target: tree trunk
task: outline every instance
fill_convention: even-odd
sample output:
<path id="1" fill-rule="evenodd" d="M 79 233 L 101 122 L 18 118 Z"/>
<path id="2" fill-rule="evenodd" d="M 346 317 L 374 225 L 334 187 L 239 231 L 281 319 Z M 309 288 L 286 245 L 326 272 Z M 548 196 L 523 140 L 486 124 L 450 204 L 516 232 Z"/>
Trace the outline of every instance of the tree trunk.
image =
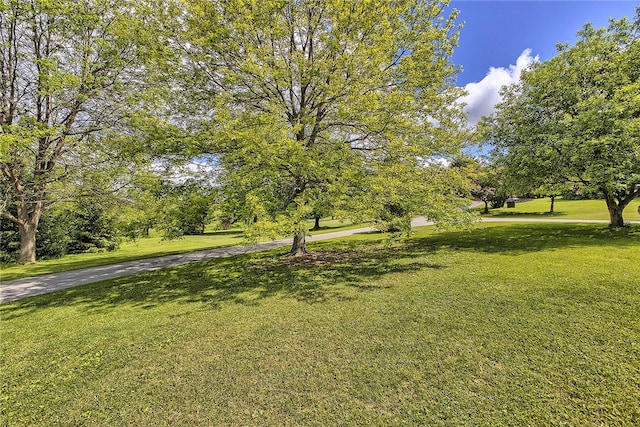
<path id="1" fill-rule="evenodd" d="M 624 222 L 622 212 L 622 210 L 617 207 L 615 208 L 609 208 L 610 222 L 610 227 L 615 228 L 619 228 L 624 227 Z"/>
<path id="2" fill-rule="evenodd" d="M 20 240 L 20 253 L 18 262 L 21 264 L 35 263 L 36 259 L 36 232 L 37 226 L 34 226 L 29 222 L 23 224 L 21 223 L 18 224 Z"/>
<path id="3" fill-rule="evenodd" d="M 610 224 L 609 224 L 611 228 L 620 228 L 624 227 L 624 222 L 622 213 L 624 208 L 626 207 L 626 204 L 618 204 L 613 196 L 605 194 L 605 198 L 607 205 L 610 217 Z"/>
<path id="4" fill-rule="evenodd" d="M 550 195 L 551 201 L 549 213 L 552 214 L 554 213 L 555 196 L 552 195 L 551 197 Z"/>
<path id="5" fill-rule="evenodd" d="M 486 214 L 490 213 L 489 212 L 489 202 L 490 201 L 486 200 L 485 199 L 484 204 L 485 205 L 483 213 Z"/>
<path id="6" fill-rule="evenodd" d="M 18 261 L 21 264 L 35 263 L 36 259 L 36 234 L 41 216 L 43 211 L 43 205 L 42 201 L 44 192 L 41 192 L 37 202 L 32 204 L 29 209 L 28 205 L 22 196 L 22 201 L 17 207 L 17 217 L 9 216 L 3 214 L 4 217 L 9 219 L 18 225 L 20 240 L 20 253 Z"/>
<path id="7" fill-rule="evenodd" d="M 5 210 L 0 210 L 0 216 L 16 224 L 18 228 L 20 241 L 20 249 L 18 263 L 23 264 L 35 263 L 36 259 L 36 234 L 39 222 L 42 212 L 42 202 L 33 203 L 31 211 L 28 209 L 23 197 L 23 203 L 18 204 L 16 216 Z"/>
<path id="8" fill-rule="evenodd" d="M 319 230 L 320 228 L 320 220 L 321 218 L 319 216 L 315 216 L 314 219 L 314 227 L 310 230 L 314 231 L 315 230 Z"/>
<path id="9" fill-rule="evenodd" d="M 305 239 L 306 235 L 304 230 L 300 230 L 294 237 L 293 243 L 290 251 L 288 256 L 299 256 L 307 253 L 306 246 L 306 241 Z"/>

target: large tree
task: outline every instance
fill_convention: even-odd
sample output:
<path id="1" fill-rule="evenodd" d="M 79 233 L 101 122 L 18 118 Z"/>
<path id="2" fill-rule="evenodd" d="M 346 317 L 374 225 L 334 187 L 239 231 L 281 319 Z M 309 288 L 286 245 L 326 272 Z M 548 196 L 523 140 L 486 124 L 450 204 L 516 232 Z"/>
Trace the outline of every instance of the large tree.
<path id="1" fill-rule="evenodd" d="M 445 156 L 460 149 L 461 111 L 454 101 L 460 94 L 452 87 L 456 69 L 449 60 L 458 37 L 455 15 L 445 16 L 446 1 L 402 0 L 397 1 L 293 0 L 261 1 L 231 0 L 189 0 L 181 35 L 189 41 L 174 44 L 182 48 L 195 71 L 194 80 L 203 91 L 195 100 L 210 101 L 202 111 L 211 111 L 209 139 L 225 173 L 220 180 L 226 189 L 226 201 L 235 207 L 236 214 L 245 217 L 257 234 L 288 233 L 295 236 L 291 254 L 305 252 L 305 220 L 311 214 L 319 198 L 330 199 L 337 209 L 361 210 L 373 204 L 407 220 L 415 214 L 431 214 L 433 218 L 452 219 L 442 212 L 455 210 L 459 199 L 451 185 L 450 172 L 430 161 L 435 156 Z M 426 201 L 436 187 L 444 192 Z"/>
<path id="2" fill-rule="evenodd" d="M 622 227 L 624 223 L 622 213 L 625 207 L 640 194 L 640 87 L 640 13 L 634 22 L 624 19 L 610 22 L 608 28 L 597 29 L 587 24 L 578 34 L 580 38 L 573 46 L 561 45 L 557 55 L 548 61 L 535 64 L 521 76 L 521 82 L 508 88 L 503 102 L 489 121 L 488 139 L 495 145 L 497 154 L 510 169 L 538 184 L 557 184 L 562 181 L 592 187 L 603 193 L 608 208 L 611 227 Z"/>
<path id="3" fill-rule="evenodd" d="M 59 184 L 82 178 L 75 174 L 88 165 L 96 166 L 106 158 L 100 154 L 102 144 L 115 140 L 108 135 L 121 131 L 132 105 L 143 100 L 137 93 L 143 81 L 142 60 L 150 51 L 138 49 L 140 39 L 149 39 L 145 32 L 145 26 L 138 17 L 142 3 L 125 0 L 82 0 L 73 2 L 49 0 L 0 0 L 0 186 L 3 192 L 0 207 L 1 218 L 14 222 L 19 228 L 21 244 L 19 262 L 35 262 L 36 232 L 46 206 L 61 196 L 51 194 Z"/>

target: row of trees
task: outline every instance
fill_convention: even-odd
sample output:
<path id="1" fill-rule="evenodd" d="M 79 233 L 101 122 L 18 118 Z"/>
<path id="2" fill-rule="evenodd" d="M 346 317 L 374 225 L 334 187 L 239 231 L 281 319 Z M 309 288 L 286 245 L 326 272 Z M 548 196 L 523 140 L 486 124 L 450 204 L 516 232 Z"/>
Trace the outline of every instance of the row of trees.
<path id="1" fill-rule="evenodd" d="M 50 205 L 42 217 L 37 230 L 36 249 L 39 258 L 49 258 L 75 253 L 116 250 L 124 240 L 135 240 L 149 236 L 150 229 L 168 239 L 191 234 L 202 234 L 206 226 L 219 217 L 220 213 L 213 211 L 220 196 L 212 187 L 190 180 L 179 182 L 164 180 L 150 174 L 145 177 L 139 177 L 135 185 L 111 194 L 107 197 L 75 197 Z M 10 221 L 0 221 L 0 262 L 17 262 L 20 251 L 20 238 L 18 226 Z"/>
<path id="2" fill-rule="evenodd" d="M 21 263 L 36 260 L 36 235 L 42 216 L 58 203 L 117 197 L 121 217 L 135 217 L 143 229 L 151 224 L 153 199 L 162 206 L 206 206 L 211 195 L 171 185 L 150 187 L 143 185 L 145 175 L 157 171 L 159 160 L 184 163 L 204 157 L 217 172 L 213 182 L 220 210 L 229 221 L 249 223 L 248 237 L 294 235 L 291 255 L 305 253 L 305 219 L 330 211 L 354 218 L 374 219 L 382 229 L 397 231 L 409 230 L 411 217 L 422 214 L 442 224 L 468 224 L 469 176 L 462 167 L 447 167 L 438 159 L 460 160 L 462 147 L 474 138 L 466 123 L 451 57 L 459 37 L 455 11 L 446 13 L 448 1 L 427 0 L 367 1 L 321 0 L 82 0 L 72 3 L 49 0 L 0 0 L 0 189 L 2 193 L 0 216 L 18 228 Z M 622 226 L 622 209 L 639 193 L 638 124 L 638 24 L 618 21 L 602 31 L 586 26 L 576 46 L 563 46 L 552 60 L 534 66 L 524 74 L 521 83 L 507 89 L 495 115 L 484 122 L 476 133 L 495 147 L 496 162 L 520 181 L 551 188 L 569 182 L 597 188 L 606 198 L 614 226 Z M 167 225 L 167 236 L 196 231 Z M 134 200 L 148 200 L 136 210 Z"/>
<path id="3" fill-rule="evenodd" d="M 292 254 L 305 252 L 304 219 L 323 204 L 406 229 L 412 215 L 427 214 L 436 220 L 457 220 L 456 209 L 462 212 L 460 181 L 447 169 L 429 161 L 434 156 L 455 156 L 465 140 L 462 109 L 454 102 L 461 93 L 453 84 L 456 69 L 449 61 L 459 33 L 454 18 L 445 14 L 447 2 L 414 0 L 345 2 L 341 0 L 249 1 L 241 0 L 136 1 L 126 0 L 82 0 L 73 4 L 47 0 L 3 0 L 0 4 L 0 89 L 2 97 L 0 166 L 4 199 L 0 215 L 18 226 L 20 237 L 20 262 L 35 261 L 36 231 L 46 208 L 71 197 L 63 191 L 70 186 L 84 188 L 86 180 L 102 176 L 105 193 L 131 186 L 140 167 L 167 153 L 184 158 L 212 154 L 219 172 L 217 185 L 224 190 L 223 202 L 235 218 L 252 224 L 249 235 L 287 234 L 296 236 Z"/>
<path id="4" fill-rule="evenodd" d="M 611 22 L 608 28 L 596 29 L 587 24 L 578 34 L 579 40 L 574 46 L 564 45 L 558 46 L 558 55 L 547 61 L 533 64 L 522 76 L 519 83 L 506 88 L 503 92 L 503 100 L 492 117 L 486 118 L 483 124 L 485 139 L 493 146 L 495 163 L 503 168 L 506 175 L 521 188 L 553 196 L 566 191 L 567 187 L 579 186 L 602 195 L 609 209 L 611 227 L 624 227 L 623 211 L 640 193 L 640 7 L 635 21 L 624 19 Z"/>

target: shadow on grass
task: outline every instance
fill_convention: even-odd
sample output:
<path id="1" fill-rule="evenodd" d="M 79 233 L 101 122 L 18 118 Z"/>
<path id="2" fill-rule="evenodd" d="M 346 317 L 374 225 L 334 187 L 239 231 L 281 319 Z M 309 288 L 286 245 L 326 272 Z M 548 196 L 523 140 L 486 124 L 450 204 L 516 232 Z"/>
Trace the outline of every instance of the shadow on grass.
<path id="1" fill-rule="evenodd" d="M 313 232 L 330 231 L 337 229 L 345 227 L 341 225 L 337 225 L 339 226 L 321 226 L 317 228 L 310 228 L 309 227 L 308 232 Z"/>
<path id="2" fill-rule="evenodd" d="M 561 218 L 567 216 L 567 213 L 559 211 L 553 213 L 545 212 L 527 212 L 507 211 L 493 212 L 491 211 L 487 214 L 482 213 L 481 216 L 486 217 L 509 218 L 519 217 L 532 218 L 547 218 L 551 219 L 556 218 Z"/>
<path id="3" fill-rule="evenodd" d="M 518 255 L 524 253 L 565 248 L 574 248 L 590 246 L 616 246 L 620 247 L 640 244 L 640 226 L 636 225 L 619 229 L 610 229 L 607 225 L 595 224 L 557 223 L 503 223 L 499 224 L 487 224 L 470 232 L 450 232 L 436 233 L 424 238 L 414 239 L 412 244 L 420 247 L 426 245 L 442 248 L 446 247 L 456 250 L 469 250 L 488 253 L 503 253 L 507 255 Z"/>
<path id="4" fill-rule="evenodd" d="M 308 256 L 297 258 L 285 257 L 282 249 L 205 261 L 77 287 L 8 304 L 2 309 L 7 317 L 20 316 L 45 307 L 74 305 L 84 309 L 94 310 L 126 305 L 142 308 L 151 308 L 167 303 L 199 303 L 214 308 L 224 303 L 254 305 L 266 298 L 281 295 L 312 304 L 335 299 L 355 298 L 354 292 L 369 291 L 391 286 L 373 280 L 390 274 L 448 267 L 428 261 L 429 255 L 442 250 L 466 251 L 515 255 L 523 253 L 571 247 L 600 246 L 627 246 L 640 244 L 640 226 L 614 230 L 594 224 L 546 224 L 504 224 L 488 226 L 471 231 L 432 233 L 431 229 L 425 229 L 416 237 L 399 244 L 385 247 L 382 235 L 363 235 L 352 240 L 322 241 L 311 245 L 312 251 Z"/>
<path id="5" fill-rule="evenodd" d="M 236 256 L 169 268 L 122 278 L 85 285 L 19 301 L 3 307 L 5 317 L 9 318 L 47 307 L 70 306 L 93 310 L 126 305 L 142 308 L 151 308 L 167 303 L 201 303 L 214 308 L 223 303 L 254 305 L 266 298 L 281 295 L 312 304 L 335 299 L 352 299 L 355 292 L 363 292 L 384 288 L 388 285 L 376 285 L 370 280 L 389 274 L 443 267 L 431 263 L 414 248 L 408 251 L 406 245 L 398 245 L 394 248 L 386 248 L 380 244 L 381 237 L 376 236 L 376 242 L 362 242 L 355 248 L 332 248 L 324 242 L 317 244 L 312 252 L 303 257 L 286 257 L 282 249 Z"/>
<path id="6" fill-rule="evenodd" d="M 202 235 L 209 236 L 227 236 L 236 235 L 241 238 L 244 233 L 244 230 L 234 229 L 230 229 L 232 230 L 219 230 L 207 231 L 202 234 Z"/>

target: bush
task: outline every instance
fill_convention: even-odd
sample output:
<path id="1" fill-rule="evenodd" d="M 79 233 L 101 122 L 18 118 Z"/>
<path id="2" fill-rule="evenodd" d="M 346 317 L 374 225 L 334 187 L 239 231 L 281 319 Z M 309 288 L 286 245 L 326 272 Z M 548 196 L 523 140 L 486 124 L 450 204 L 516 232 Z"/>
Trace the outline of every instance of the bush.
<path id="1" fill-rule="evenodd" d="M 17 261 L 20 244 L 19 241 L 18 229 L 16 225 L 5 219 L 0 219 L 0 263 L 9 263 Z"/>
<path id="2" fill-rule="evenodd" d="M 66 213 L 63 211 L 52 211 L 43 215 L 38 228 L 36 236 L 36 253 L 39 258 L 43 259 L 60 257 L 68 253 L 68 247 L 72 240 L 66 220 Z"/>
<path id="3" fill-rule="evenodd" d="M 68 218 L 67 220 L 71 226 L 70 234 L 71 236 L 66 253 L 100 252 L 105 250 L 112 251 L 119 247 L 119 238 L 115 219 L 111 216 L 107 215 L 102 209 L 90 206 L 74 211 L 67 211 Z"/>
<path id="4" fill-rule="evenodd" d="M 490 201 L 490 203 L 491 207 L 495 209 L 504 207 L 506 201 L 508 197 L 505 195 L 495 195 Z"/>
<path id="5" fill-rule="evenodd" d="M 563 193 L 562 196 L 564 200 L 596 200 L 603 199 L 602 193 L 597 189 L 590 187 L 579 187 Z"/>

